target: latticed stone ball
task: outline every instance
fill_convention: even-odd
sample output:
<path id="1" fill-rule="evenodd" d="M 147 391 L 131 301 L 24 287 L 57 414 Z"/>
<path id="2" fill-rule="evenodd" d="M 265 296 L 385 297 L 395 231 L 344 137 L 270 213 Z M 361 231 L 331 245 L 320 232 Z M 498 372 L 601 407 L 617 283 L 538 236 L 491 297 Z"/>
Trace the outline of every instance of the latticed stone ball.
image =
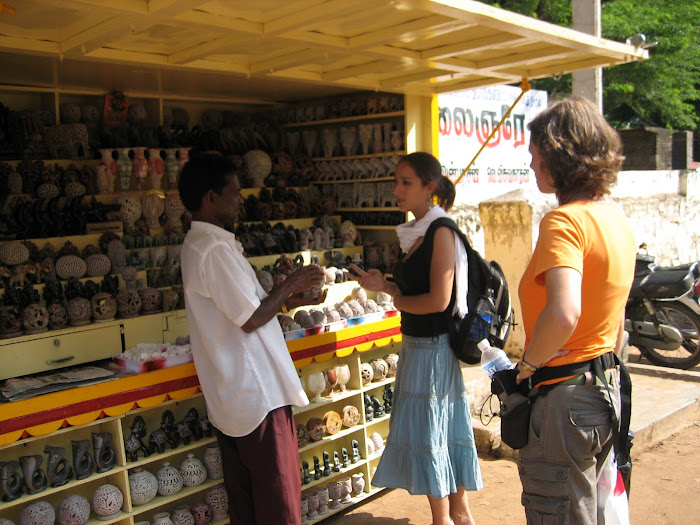
<path id="1" fill-rule="evenodd" d="M 62 279 L 66 280 L 72 277 L 79 279 L 83 277 L 88 269 L 85 261 L 79 257 L 74 255 L 66 255 L 59 258 L 56 263 L 55 268 L 56 274 Z"/>
<path id="2" fill-rule="evenodd" d="M 84 185 L 78 182 L 70 182 L 65 186 L 64 191 L 67 198 L 72 198 L 84 195 L 86 193 L 86 189 Z"/>
<path id="3" fill-rule="evenodd" d="M 39 198 L 45 199 L 49 199 L 54 198 L 59 196 L 60 192 L 59 188 L 55 184 L 45 183 L 40 185 L 37 189 L 37 194 Z"/>
<path id="4" fill-rule="evenodd" d="M 108 256 L 100 253 L 88 256 L 85 260 L 86 266 L 86 272 L 89 277 L 97 277 L 106 275 L 111 270 L 111 262 Z"/>
<path id="5" fill-rule="evenodd" d="M 15 265 L 25 263 L 29 258 L 29 251 L 27 247 L 20 242 L 12 241 L 14 242 L 7 242 L 0 245 L 0 262 L 6 265 Z"/>

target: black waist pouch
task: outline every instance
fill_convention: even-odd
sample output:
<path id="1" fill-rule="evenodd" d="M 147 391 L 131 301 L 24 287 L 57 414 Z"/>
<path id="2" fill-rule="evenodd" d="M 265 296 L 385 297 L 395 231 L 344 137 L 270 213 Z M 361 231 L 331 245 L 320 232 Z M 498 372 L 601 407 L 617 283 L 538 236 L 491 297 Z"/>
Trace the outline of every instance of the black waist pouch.
<path id="1" fill-rule="evenodd" d="M 496 372 L 492 378 L 491 391 L 498 396 L 500 402 L 501 440 L 513 449 L 519 449 L 527 445 L 532 405 L 532 401 L 529 397 L 524 381 L 521 385 L 516 384 L 517 368 Z"/>

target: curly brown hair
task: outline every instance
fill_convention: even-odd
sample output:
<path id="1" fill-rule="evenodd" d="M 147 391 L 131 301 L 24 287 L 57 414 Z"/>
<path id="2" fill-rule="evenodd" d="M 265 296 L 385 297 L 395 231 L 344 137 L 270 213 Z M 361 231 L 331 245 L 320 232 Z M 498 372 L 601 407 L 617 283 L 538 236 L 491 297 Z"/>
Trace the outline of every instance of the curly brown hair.
<path id="1" fill-rule="evenodd" d="M 588 198 L 598 198 L 610 193 L 610 189 L 617 181 L 617 174 L 620 170 L 624 159 L 621 142 L 618 134 L 608 123 L 595 105 L 584 97 L 574 96 L 554 104 L 540 113 L 529 123 L 530 139 L 542 157 L 543 165 L 551 174 L 557 197 L 561 205 L 569 202 L 577 196 Z"/>

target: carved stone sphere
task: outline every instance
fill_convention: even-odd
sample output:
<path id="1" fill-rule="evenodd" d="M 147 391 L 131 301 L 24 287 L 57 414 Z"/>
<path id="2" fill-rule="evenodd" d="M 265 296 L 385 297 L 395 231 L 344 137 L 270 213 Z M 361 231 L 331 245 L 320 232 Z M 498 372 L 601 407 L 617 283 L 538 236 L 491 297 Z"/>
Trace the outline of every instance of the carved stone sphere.
<path id="1" fill-rule="evenodd" d="M 49 320 L 49 314 L 46 308 L 36 303 L 32 303 L 26 307 L 23 313 L 23 323 L 25 334 L 34 334 L 43 332 L 48 330 Z"/>
<path id="2" fill-rule="evenodd" d="M 107 292 L 101 292 L 94 295 L 91 300 L 91 306 L 92 316 L 95 321 L 105 321 L 114 319 L 118 309 L 116 300 Z"/>
<path id="3" fill-rule="evenodd" d="M 39 501 L 24 508 L 20 514 L 19 519 L 19 525 L 39 525 L 54 524 L 56 516 L 53 507 L 47 501 Z"/>
<path id="4" fill-rule="evenodd" d="M 12 242 L 7 242 L 0 245 L 0 262 L 6 265 L 15 265 L 25 263 L 29 258 L 29 251 L 27 247 L 20 242 L 14 241 Z"/>
<path id="5" fill-rule="evenodd" d="M 55 184 L 45 183 L 40 185 L 37 189 L 37 194 L 39 198 L 45 199 L 49 199 L 54 198 L 59 196 L 60 192 L 59 188 Z"/>
<path id="6" fill-rule="evenodd" d="M 87 276 L 92 277 L 100 277 L 106 275 L 111 270 L 111 262 L 108 256 L 99 253 L 88 256 L 85 260 Z"/>
<path id="7" fill-rule="evenodd" d="M 155 288 L 147 287 L 142 289 L 138 292 L 141 297 L 142 305 L 142 313 L 146 314 L 149 313 L 153 313 L 161 311 L 162 299 L 161 292 Z"/>
<path id="8" fill-rule="evenodd" d="M 79 495 L 70 495 L 61 501 L 57 508 L 57 517 L 59 525 L 84 525 L 88 521 L 90 514 L 90 504 L 87 499 Z"/>
<path id="9" fill-rule="evenodd" d="M 78 182 L 70 182 L 65 186 L 64 191 L 66 197 L 71 198 L 82 196 L 86 194 L 86 189 L 84 185 Z"/>
<path id="10" fill-rule="evenodd" d="M 142 303 L 140 295 L 136 290 L 130 289 L 123 289 L 118 292 L 117 299 L 118 311 L 120 318 L 127 318 L 136 316 L 140 312 Z"/>
<path id="11" fill-rule="evenodd" d="M 55 266 L 55 271 L 60 278 L 66 280 L 72 277 L 79 279 L 83 277 L 88 269 L 85 261 L 76 255 L 65 255 L 58 259 Z"/>

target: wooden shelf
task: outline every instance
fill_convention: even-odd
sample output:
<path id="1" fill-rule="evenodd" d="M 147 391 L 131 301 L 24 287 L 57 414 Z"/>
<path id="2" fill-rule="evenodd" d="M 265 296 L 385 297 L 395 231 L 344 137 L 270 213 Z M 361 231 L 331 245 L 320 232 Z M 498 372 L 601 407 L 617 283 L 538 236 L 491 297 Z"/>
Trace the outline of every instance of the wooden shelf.
<path id="1" fill-rule="evenodd" d="M 167 496 L 157 496 L 151 501 L 142 505 L 134 506 L 131 512 L 131 516 L 137 516 L 146 512 L 177 501 L 188 496 L 196 493 L 205 491 L 210 488 L 223 483 L 223 479 L 214 480 L 208 479 L 200 485 L 185 487 L 175 494 Z"/>
<path id="2" fill-rule="evenodd" d="M 360 425 L 356 425 L 355 427 L 342 429 L 337 433 L 333 435 L 326 435 L 320 440 L 314 442 L 310 442 L 299 449 L 299 452 L 307 452 L 316 448 L 323 445 L 335 440 L 340 439 L 358 432 L 362 432 L 364 428 Z"/>
<path id="3" fill-rule="evenodd" d="M 283 128 L 291 128 L 312 126 L 316 126 L 341 123 L 383 119 L 398 117 L 403 117 L 405 113 L 404 111 L 396 111 L 394 112 L 390 112 L 370 114 L 321 120 L 317 120 L 304 122 L 283 124 Z"/>
<path id="4" fill-rule="evenodd" d="M 332 180 L 328 180 L 312 181 L 311 184 L 318 184 L 322 185 L 325 184 L 340 184 L 347 183 L 370 182 L 394 182 L 396 177 L 379 177 L 377 178 L 364 178 L 352 179 Z"/>
<path id="5" fill-rule="evenodd" d="M 356 229 L 361 230 L 388 230 L 395 231 L 397 226 L 393 225 L 355 225 Z"/>
<path id="6" fill-rule="evenodd" d="M 368 463 L 369 459 L 360 459 L 357 463 L 351 464 L 347 468 L 341 467 L 340 472 L 333 472 L 333 470 L 329 476 L 322 476 L 319 480 L 312 479 L 312 481 L 306 485 L 302 484 L 302 493 L 314 487 L 334 480 L 339 477 L 343 477 L 346 473 L 356 469 Z M 325 515 L 326 518 L 328 515 Z"/>
<path id="7" fill-rule="evenodd" d="M 159 461 L 167 461 L 167 458 L 179 453 L 189 452 L 213 443 L 217 442 L 216 437 L 204 437 L 198 441 L 194 441 L 188 445 L 181 445 L 174 449 L 167 449 L 167 454 L 153 453 L 149 456 L 133 462 L 128 462 L 126 466 L 129 469 L 140 467 Z"/>
<path id="8" fill-rule="evenodd" d="M 332 398 L 322 397 L 320 402 L 311 402 L 307 405 L 302 407 L 293 407 L 293 415 L 296 415 L 313 410 L 319 407 L 330 405 L 339 401 L 353 397 L 361 394 L 361 390 L 353 390 L 347 389 L 346 392 L 340 393 L 336 393 Z"/>
<path id="9" fill-rule="evenodd" d="M 336 208 L 336 212 L 375 212 L 396 211 L 402 211 L 397 207 L 366 207 L 364 208 Z"/>
<path id="10" fill-rule="evenodd" d="M 316 162 L 325 161 L 339 161 L 348 160 L 365 159 L 387 157 L 398 156 L 402 156 L 406 154 L 406 150 L 399 150 L 397 151 L 386 152 L 362 155 L 341 156 L 333 157 L 313 157 L 312 160 Z"/>

